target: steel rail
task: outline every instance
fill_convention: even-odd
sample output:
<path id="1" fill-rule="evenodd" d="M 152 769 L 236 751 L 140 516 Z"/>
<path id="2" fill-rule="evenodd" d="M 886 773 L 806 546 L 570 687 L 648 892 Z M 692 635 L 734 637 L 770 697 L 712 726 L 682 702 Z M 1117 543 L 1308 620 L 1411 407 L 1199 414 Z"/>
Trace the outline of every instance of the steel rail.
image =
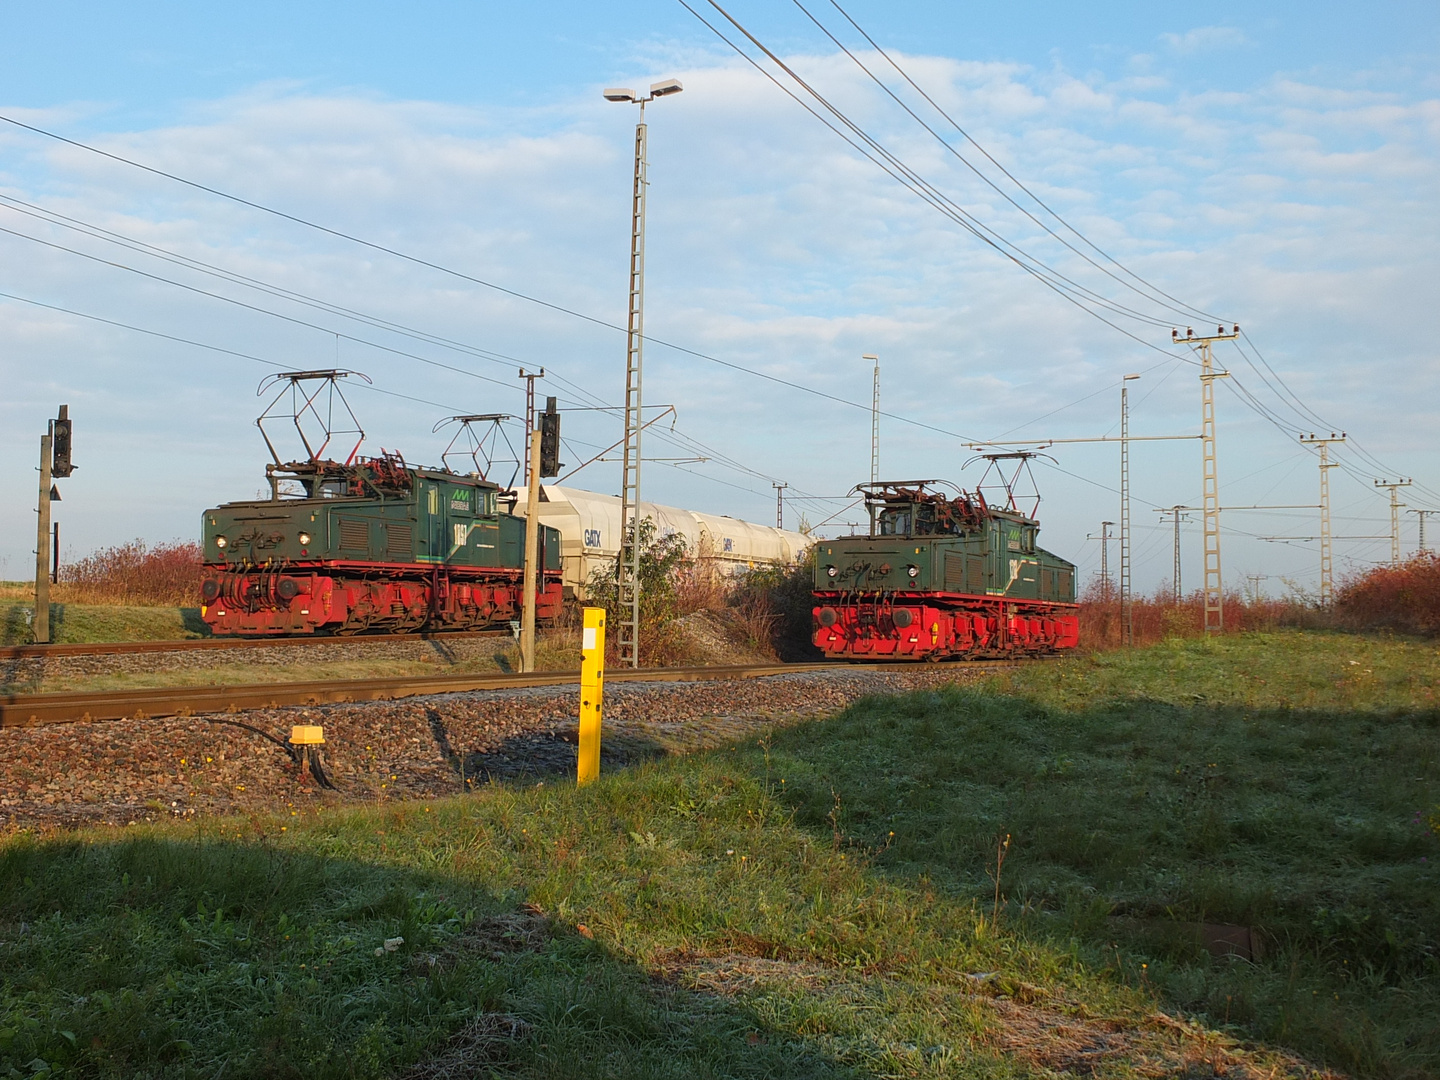
<path id="1" fill-rule="evenodd" d="M 419 640 L 443 641 L 513 636 L 508 629 L 475 631 L 447 631 L 435 633 L 375 634 L 345 636 L 313 636 L 245 638 L 219 637 L 128 642 L 37 644 L 0 646 L 0 660 L 37 659 L 56 657 L 132 654 L 293 646 L 394 643 Z"/>
<path id="2" fill-rule="evenodd" d="M 190 686 L 103 691 L 60 692 L 0 697 L 0 729 L 31 727 L 60 723 L 171 717 L 260 709 L 390 700 L 427 695 L 554 686 L 579 685 L 579 671 L 517 674 L 458 674 L 220 686 Z M 638 669 L 615 669 L 604 676 L 609 683 L 692 682 L 759 678 L 783 674 L 834 671 L 978 669 L 1012 666 L 1024 660 L 969 660 L 937 664 L 909 662 L 859 665 L 833 662 Z"/>

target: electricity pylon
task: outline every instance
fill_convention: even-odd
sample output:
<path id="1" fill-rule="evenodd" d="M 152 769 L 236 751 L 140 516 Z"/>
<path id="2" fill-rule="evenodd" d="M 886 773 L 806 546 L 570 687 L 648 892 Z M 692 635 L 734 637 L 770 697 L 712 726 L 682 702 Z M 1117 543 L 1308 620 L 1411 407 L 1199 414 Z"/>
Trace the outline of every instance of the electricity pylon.
<path id="1" fill-rule="evenodd" d="M 1189 521 L 1188 517 L 1184 517 L 1185 512 L 1197 509 L 1192 507 L 1177 505 L 1170 508 L 1157 508 L 1156 512 L 1162 515 L 1172 515 L 1174 527 L 1173 556 L 1173 601 L 1178 605 L 1181 601 L 1183 593 L 1181 581 L 1181 560 L 1180 527 L 1182 521 Z"/>
<path id="2" fill-rule="evenodd" d="M 1424 554 L 1427 550 L 1425 536 L 1425 518 L 1429 515 L 1436 514 L 1438 511 L 1431 509 L 1408 509 L 1407 512 L 1416 514 L 1418 518 L 1419 535 L 1418 536 L 1418 553 Z"/>
<path id="3" fill-rule="evenodd" d="M 1201 359 L 1202 403 L 1202 422 L 1204 553 L 1204 627 L 1206 634 L 1223 630 L 1223 602 L 1220 541 L 1220 506 L 1218 492 L 1214 398 L 1214 379 L 1228 377 L 1229 372 L 1215 372 L 1212 346 L 1215 341 L 1234 340 L 1240 333 L 1237 325 L 1228 334 L 1221 325 L 1216 334 L 1196 336 L 1191 328 L 1182 339 L 1177 330 L 1172 330 L 1172 341 L 1185 343 L 1197 349 Z"/>
<path id="4" fill-rule="evenodd" d="M 1407 480 L 1391 482 L 1378 480 L 1374 481 L 1376 488 L 1383 489 L 1388 489 L 1390 498 L 1391 526 L 1392 565 L 1399 565 L 1401 558 L 1399 523 L 1399 509 L 1404 508 L 1406 504 L 1398 502 L 1397 488 L 1411 486 L 1412 480 Z"/>
<path id="5" fill-rule="evenodd" d="M 1328 438 L 1311 435 L 1300 439 L 1302 444 L 1319 446 L 1321 528 L 1320 533 L 1320 559 L 1321 563 L 1320 582 L 1320 602 L 1322 607 L 1328 607 L 1333 597 L 1332 550 L 1328 472 L 1337 465 L 1329 460 L 1328 446 L 1332 443 L 1344 443 L 1346 437 L 1343 431 L 1338 437 L 1332 432 Z"/>
<path id="6" fill-rule="evenodd" d="M 1108 545 L 1110 537 L 1109 529 L 1116 523 L 1109 521 L 1102 521 L 1102 534 L 1098 537 L 1091 535 L 1087 539 L 1098 539 L 1102 542 L 1101 559 L 1101 593 L 1102 601 L 1108 602 L 1111 595 L 1111 585 L 1108 570 Z"/>

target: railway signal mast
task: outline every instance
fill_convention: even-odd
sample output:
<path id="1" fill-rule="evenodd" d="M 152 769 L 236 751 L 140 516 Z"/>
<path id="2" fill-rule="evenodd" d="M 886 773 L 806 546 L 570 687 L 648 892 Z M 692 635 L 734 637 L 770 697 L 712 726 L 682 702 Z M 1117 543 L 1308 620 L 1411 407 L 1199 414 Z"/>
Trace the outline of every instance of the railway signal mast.
<path id="1" fill-rule="evenodd" d="M 1221 325 L 1214 335 L 1196 335 L 1191 327 L 1182 338 L 1177 329 L 1172 329 L 1172 342 L 1191 345 L 1199 354 L 1201 362 L 1202 400 L 1202 422 L 1204 557 L 1203 572 L 1204 604 L 1204 629 L 1207 634 L 1223 630 L 1223 603 L 1220 536 L 1220 507 L 1218 487 L 1214 393 L 1214 379 L 1228 377 L 1228 372 L 1215 372 L 1212 345 L 1218 341 L 1233 340 L 1239 336 L 1239 328 L 1236 324 L 1228 334 Z"/>
<path id="2" fill-rule="evenodd" d="M 60 500 L 60 494 L 53 480 L 70 476 L 75 467 L 71 459 L 72 441 L 72 423 L 68 416 L 68 405 L 60 405 L 57 418 L 49 422 L 47 434 L 41 437 L 39 480 L 35 588 L 35 605 L 32 620 L 32 635 L 35 643 L 44 644 L 50 641 L 50 586 L 52 577 L 51 556 L 51 503 Z M 54 539 L 54 561 L 58 571 L 58 526 Z"/>
<path id="3" fill-rule="evenodd" d="M 643 318 L 646 200 L 648 183 L 647 126 L 643 115 L 647 102 L 683 91 L 680 80 L 668 79 L 652 84 L 648 95 L 641 95 L 628 88 L 613 88 L 602 91 L 607 101 L 639 104 L 640 113 L 635 136 L 635 155 L 632 194 L 632 228 L 628 301 L 624 444 L 622 468 L 622 538 L 618 563 L 617 598 L 620 614 L 617 637 L 620 664 L 639 667 L 641 525 L 639 508 L 642 418 Z"/>

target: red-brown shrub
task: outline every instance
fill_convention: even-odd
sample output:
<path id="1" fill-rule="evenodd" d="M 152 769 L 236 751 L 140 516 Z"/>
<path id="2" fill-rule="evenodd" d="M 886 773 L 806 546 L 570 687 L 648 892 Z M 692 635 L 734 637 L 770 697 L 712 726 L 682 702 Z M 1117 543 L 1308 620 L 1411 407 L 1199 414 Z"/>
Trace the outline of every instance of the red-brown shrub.
<path id="1" fill-rule="evenodd" d="M 199 604 L 202 563 L 202 547 L 194 541 L 179 541 L 151 546 L 139 539 L 128 543 L 100 550 L 61 568 L 60 579 L 71 601 L 85 603 L 135 605 L 193 606 Z"/>
<path id="2" fill-rule="evenodd" d="M 1180 598 L 1178 604 L 1169 590 L 1162 590 L 1151 596 L 1135 595 L 1132 600 L 1133 639 L 1136 645 L 1149 645 L 1169 637 L 1190 637 L 1203 635 L 1204 629 L 1204 594 L 1198 590 Z M 1319 611 L 1298 599 L 1248 599 L 1235 590 L 1224 594 L 1223 613 L 1224 633 L 1274 629 L 1283 626 L 1318 626 L 1327 621 Z M 1096 581 L 1080 597 L 1080 647 L 1087 650 L 1102 650 L 1119 647 L 1122 643 L 1121 603 L 1113 586 L 1108 592 Z"/>
<path id="3" fill-rule="evenodd" d="M 1343 579 L 1336 593 L 1335 610 L 1337 621 L 1343 626 L 1354 629 L 1390 629 L 1408 633 L 1434 635 L 1440 632 L 1440 555 L 1423 551 L 1400 565 L 1376 567 Z"/>

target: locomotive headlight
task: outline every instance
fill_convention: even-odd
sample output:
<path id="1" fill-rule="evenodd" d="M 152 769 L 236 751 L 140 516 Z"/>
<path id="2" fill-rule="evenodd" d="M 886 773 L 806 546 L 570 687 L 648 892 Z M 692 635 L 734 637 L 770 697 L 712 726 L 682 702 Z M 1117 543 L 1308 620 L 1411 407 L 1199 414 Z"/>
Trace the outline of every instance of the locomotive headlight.
<path id="1" fill-rule="evenodd" d="M 919 567 L 913 564 L 907 566 L 906 571 L 907 575 L 911 578 L 917 577 L 919 573 Z"/>
<path id="2" fill-rule="evenodd" d="M 308 546 L 311 542 L 312 538 L 310 534 L 302 531 L 298 535 L 299 543 L 303 546 Z"/>
<path id="3" fill-rule="evenodd" d="M 218 548 L 224 550 L 228 545 L 228 539 L 223 535 L 217 535 L 215 538 L 215 543 Z"/>
<path id="4" fill-rule="evenodd" d="M 838 572 L 837 568 L 832 565 L 826 566 L 826 572 L 827 576 L 833 578 L 837 576 Z"/>

